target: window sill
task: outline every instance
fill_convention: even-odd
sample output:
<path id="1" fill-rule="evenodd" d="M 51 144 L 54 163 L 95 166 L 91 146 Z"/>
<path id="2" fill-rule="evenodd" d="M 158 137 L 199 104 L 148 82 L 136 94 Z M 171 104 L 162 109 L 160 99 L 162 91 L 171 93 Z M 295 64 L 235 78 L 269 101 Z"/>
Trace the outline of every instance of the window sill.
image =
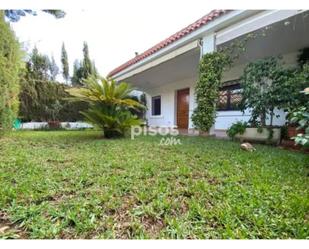
<path id="1" fill-rule="evenodd" d="M 151 115 L 150 118 L 153 119 L 162 119 L 163 117 L 163 115 L 154 115 L 156 116 Z"/>

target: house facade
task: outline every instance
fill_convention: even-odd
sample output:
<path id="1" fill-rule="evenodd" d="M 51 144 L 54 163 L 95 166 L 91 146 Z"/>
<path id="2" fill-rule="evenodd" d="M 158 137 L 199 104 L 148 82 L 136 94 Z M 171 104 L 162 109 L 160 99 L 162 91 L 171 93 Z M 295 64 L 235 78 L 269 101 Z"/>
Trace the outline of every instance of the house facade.
<path id="1" fill-rule="evenodd" d="M 134 58 L 110 72 L 108 76 L 118 81 L 126 81 L 146 93 L 148 110 L 146 116 L 148 125 L 154 127 L 177 127 L 181 129 L 195 130 L 191 117 L 196 106 L 195 95 L 195 88 L 198 75 L 198 66 L 200 59 L 204 54 L 212 52 L 224 46 L 228 46 L 232 43 L 246 38 L 250 34 L 256 34 L 255 38 L 246 42 L 246 49 L 233 64 L 233 66 L 223 74 L 220 96 L 217 105 L 217 117 L 210 133 L 225 137 L 225 130 L 233 123 L 237 121 L 248 121 L 250 117 L 250 109 L 242 113 L 238 108 L 238 104 L 242 98 L 239 80 L 247 63 L 270 56 L 281 56 L 285 66 L 296 66 L 299 50 L 309 46 L 309 11 L 303 10 L 214 10 L 200 19 Z M 276 110 L 276 115 L 273 125 L 283 125 L 285 121 L 285 113 L 281 110 Z"/>

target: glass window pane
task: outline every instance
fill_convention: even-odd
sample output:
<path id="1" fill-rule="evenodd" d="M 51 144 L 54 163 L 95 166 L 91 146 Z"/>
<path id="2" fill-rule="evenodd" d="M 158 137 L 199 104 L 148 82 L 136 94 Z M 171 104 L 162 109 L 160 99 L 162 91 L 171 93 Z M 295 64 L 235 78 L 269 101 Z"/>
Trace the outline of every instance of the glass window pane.
<path id="1" fill-rule="evenodd" d="M 154 116 L 161 115 L 161 96 L 155 96 L 157 97 L 152 97 L 152 115 Z"/>

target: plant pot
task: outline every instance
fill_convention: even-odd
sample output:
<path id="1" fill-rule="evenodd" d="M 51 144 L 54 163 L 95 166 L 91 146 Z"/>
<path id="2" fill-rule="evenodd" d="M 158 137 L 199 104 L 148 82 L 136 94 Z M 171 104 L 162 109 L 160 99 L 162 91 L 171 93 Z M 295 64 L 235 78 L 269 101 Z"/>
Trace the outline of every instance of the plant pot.
<path id="1" fill-rule="evenodd" d="M 48 127 L 51 129 L 60 129 L 61 128 L 61 124 L 60 121 L 48 121 Z"/>
<path id="2" fill-rule="evenodd" d="M 289 125 L 287 131 L 288 138 L 292 139 L 292 137 L 298 136 L 296 135 L 302 133 L 303 135 L 305 131 L 303 129 L 297 130 L 297 127 L 295 126 Z"/>
<path id="3" fill-rule="evenodd" d="M 260 132 L 258 128 L 246 128 L 245 132 L 244 133 L 240 135 L 240 134 L 234 136 L 242 141 L 264 142 L 265 142 L 273 144 L 279 144 L 281 136 L 281 129 L 279 128 L 271 128 L 271 129 L 273 133 L 271 137 L 270 138 L 270 133 L 269 128 L 262 128 L 262 130 Z"/>

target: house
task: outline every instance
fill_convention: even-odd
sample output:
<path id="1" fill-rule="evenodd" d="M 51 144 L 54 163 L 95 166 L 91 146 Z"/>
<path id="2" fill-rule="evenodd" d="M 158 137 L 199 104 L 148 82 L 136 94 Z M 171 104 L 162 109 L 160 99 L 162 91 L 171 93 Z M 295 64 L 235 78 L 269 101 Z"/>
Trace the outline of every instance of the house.
<path id="1" fill-rule="evenodd" d="M 196 105 L 194 92 L 198 74 L 198 64 L 202 55 L 214 51 L 222 46 L 226 46 L 238 39 L 244 39 L 250 33 L 262 33 L 246 43 L 246 49 L 233 64 L 232 68 L 224 72 L 219 101 L 217 105 L 217 115 L 215 123 L 210 132 L 219 136 L 225 136 L 225 130 L 236 121 L 248 121 L 250 117 L 250 110 L 241 113 L 236 104 L 241 100 L 241 92 L 239 80 L 247 63 L 264 57 L 281 55 L 286 66 L 296 65 L 299 50 L 309 45 L 309 12 L 304 10 L 214 10 L 200 19 L 127 62 L 110 72 L 109 76 L 118 81 L 127 81 L 146 93 L 148 110 L 146 114 L 148 125 L 156 127 L 165 126 L 176 126 L 181 129 L 192 131 L 194 127 L 191 116 Z M 276 110 L 277 116 L 274 121 L 274 125 L 283 125 L 285 121 L 285 113 L 281 110 Z"/>

